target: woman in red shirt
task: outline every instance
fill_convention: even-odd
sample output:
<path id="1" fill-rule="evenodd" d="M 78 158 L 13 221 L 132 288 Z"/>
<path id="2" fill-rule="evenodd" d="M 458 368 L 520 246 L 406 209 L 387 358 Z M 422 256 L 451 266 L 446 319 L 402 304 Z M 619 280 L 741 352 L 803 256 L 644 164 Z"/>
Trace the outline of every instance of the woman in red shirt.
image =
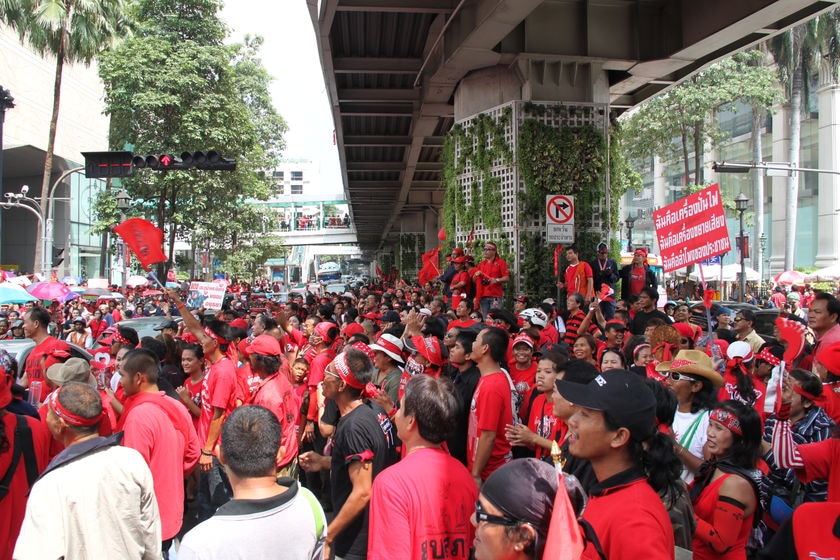
<path id="1" fill-rule="evenodd" d="M 692 544 L 692 549 L 695 560 L 744 560 L 746 556 L 746 543 L 753 525 L 753 519 L 758 503 L 758 490 L 757 481 L 760 474 L 755 468 L 759 456 L 762 433 L 760 416 L 752 407 L 739 401 L 727 400 L 716 407 L 711 413 L 705 450 L 711 459 L 705 462 L 695 476 L 690 493 L 695 510 L 697 525 Z"/>

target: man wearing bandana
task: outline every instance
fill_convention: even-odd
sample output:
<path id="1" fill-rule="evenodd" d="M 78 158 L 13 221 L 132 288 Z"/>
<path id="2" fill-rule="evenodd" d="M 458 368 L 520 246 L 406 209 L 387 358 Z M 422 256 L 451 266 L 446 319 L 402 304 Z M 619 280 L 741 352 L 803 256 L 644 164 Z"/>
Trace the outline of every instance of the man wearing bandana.
<path id="1" fill-rule="evenodd" d="M 336 557 L 348 560 L 364 560 L 367 556 L 368 530 L 368 508 L 372 484 L 377 475 L 397 460 L 395 431 L 387 414 L 377 403 L 367 398 L 375 394 L 376 388 L 371 384 L 373 365 L 365 352 L 356 348 L 350 348 L 338 355 L 326 369 L 323 384 L 324 396 L 334 400 L 338 406 L 341 416 L 335 432 L 334 443 L 331 456 L 324 456 L 314 452 L 306 452 L 299 457 L 300 467 L 307 472 L 330 471 L 332 501 L 336 514 L 327 531 L 325 558 L 329 556 L 331 548 Z"/>
<path id="2" fill-rule="evenodd" d="M 13 557 L 22 560 L 48 558 L 83 558 L 93 556 L 104 558 L 160 559 L 161 528 L 151 472 L 143 458 L 136 450 L 119 445 L 123 433 L 107 437 L 98 436 L 98 425 L 102 416 L 102 404 L 96 389 L 85 384 L 73 382 L 56 389 L 48 398 L 49 409 L 47 424 L 51 433 L 65 448 L 47 467 L 32 489 Z"/>

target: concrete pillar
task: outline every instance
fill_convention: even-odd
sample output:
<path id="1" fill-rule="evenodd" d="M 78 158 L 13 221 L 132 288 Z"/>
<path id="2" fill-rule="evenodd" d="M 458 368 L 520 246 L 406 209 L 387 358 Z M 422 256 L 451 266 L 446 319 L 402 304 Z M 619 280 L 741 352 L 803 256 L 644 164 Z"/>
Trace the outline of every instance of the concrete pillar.
<path id="1" fill-rule="evenodd" d="M 840 256 L 840 223 L 837 212 L 840 202 L 840 175 L 821 173 L 819 177 L 817 239 L 817 252 L 814 265 L 821 268 L 836 264 Z M 840 86 L 830 79 L 831 71 L 820 71 L 821 83 L 817 92 L 819 105 L 818 142 L 819 149 L 818 168 L 828 170 L 840 169 L 840 99 Z M 824 77 L 827 78 L 826 83 L 822 83 Z"/>
<path id="2" fill-rule="evenodd" d="M 785 250 L 785 225 L 787 214 L 786 177 L 767 177 L 773 182 L 770 188 L 772 195 L 770 236 L 769 234 L 770 269 L 768 274 L 771 278 L 783 271 Z M 772 117 L 773 129 L 772 152 L 772 161 L 786 162 L 788 158 L 788 147 L 790 139 L 789 116 L 790 107 L 784 104 Z"/>

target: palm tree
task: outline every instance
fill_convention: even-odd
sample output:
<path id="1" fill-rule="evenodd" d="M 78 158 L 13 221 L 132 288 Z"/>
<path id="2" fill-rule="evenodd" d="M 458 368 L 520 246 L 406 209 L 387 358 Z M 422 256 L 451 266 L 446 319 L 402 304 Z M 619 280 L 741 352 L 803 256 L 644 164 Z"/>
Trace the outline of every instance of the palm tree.
<path id="1" fill-rule="evenodd" d="M 20 38 L 41 56 L 53 56 L 57 60 L 54 84 L 53 103 L 41 190 L 41 207 L 47 212 L 48 195 L 51 184 L 54 149 L 60 103 L 63 66 L 67 63 L 83 63 L 87 65 L 101 52 L 128 30 L 125 0 L 4 0 L 0 5 L 0 19 L 19 33 Z M 35 264 L 39 263 L 42 250 L 40 239 L 36 239 Z"/>
<path id="2" fill-rule="evenodd" d="M 788 151 L 788 161 L 794 166 L 798 166 L 801 142 L 801 117 L 807 101 L 808 76 L 814 71 L 818 50 L 817 17 L 805 23 L 777 36 L 770 40 L 769 48 L 776 62 L 780 80 L 787 92 L 790 108 L 789 112 L 790 136 Z M 784 269 L 791 270 L 794 265 L 794 255 L 798 202 L 799 179 L 797 173 L 793 173 L 787 178 L 786 191 L 786 207 Z"/>

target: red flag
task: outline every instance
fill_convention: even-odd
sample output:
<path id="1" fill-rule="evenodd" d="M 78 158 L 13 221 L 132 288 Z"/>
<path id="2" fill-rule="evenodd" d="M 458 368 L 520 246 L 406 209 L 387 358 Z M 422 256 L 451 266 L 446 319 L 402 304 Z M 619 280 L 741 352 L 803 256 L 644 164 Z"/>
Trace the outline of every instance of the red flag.
<path id="1" fill-rule="evenodd" d="M 418 273 L 418 279 L 421 285 L 434 280 L 440 273 L 437 265 L 439 258 L 439 252 L 441 245 L 423 254 L 421 258 L 423 265 L 421 269 Z"/>
<path id="2" fill-rule="evenodd" d="M 150 265 L 167 260 L 162 248 L 163 238 L 163 232 L 149 221 L 138 218 L 129 218 L 112 229 L 122 238 L 130 250 L 134 253 L 145 270 L 150 271 Z"/>
<path id="3" fill-rule="evenodd" d="M 445 227 L 440 229 L 437 236 L 440 241 L 445 241 L 446 239 L 446 232 Z"/>
<path id="4" fill-rule="evenodd" d="M 468 246 L 473 244 L 474 236 L 475 231 L 474 226 L 473 226 L 468 236 L 467 243 Z"/>
<path id="5" fill-rule="evenodd" d="M 562 244 L 555 247 L 553 255 L 554 269 L 554 276 L 559 276 L 560 272 L 560 255 L 562 251 Z"/>
<path id="6" fill-rule="evenodd" d="M 559 485 L 555 498 L 549 527 L 546 538 L 546 542 L 543 557 L 555 560 L 579 560 L 584 549 L 584 545 L 580 527 L 566 490 L 562 471 L 559 475 Z"/>
<path id="7" fill-rule="evenodd" d="M 385 275 L 378 264 L 376 264 L 376 272 L 377 276 L 381 279 L 383 279 Z"/>

